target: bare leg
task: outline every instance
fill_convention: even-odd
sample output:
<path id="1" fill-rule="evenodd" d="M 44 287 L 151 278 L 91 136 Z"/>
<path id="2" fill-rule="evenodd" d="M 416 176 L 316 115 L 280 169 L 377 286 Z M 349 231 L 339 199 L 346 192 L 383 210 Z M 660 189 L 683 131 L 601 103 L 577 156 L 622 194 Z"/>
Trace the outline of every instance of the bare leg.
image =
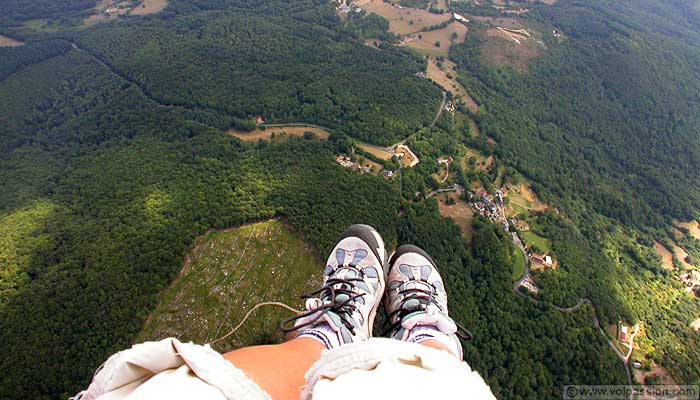
<path id="1" fill-rule="evenodd" d="M 224 358 L 240 369 L 250 378 L 254 381 L 275 400 L 290 399 L 298 399 L 305 383 L 304 376 L 307 371 L 320 357 L 325 346 L 313 339 L 307 338 L 297 338 L 282 344 L 261 346 L 247 347 L 224 354 Z"/>
<path id="2" fill-rule="evenodd" d="M 325 264 L 323 287 L 313 294 L 319 296 L 307 300 L 307 311 L 284 322 L 283 330 L 289 332 L 296 331 L 300 337 L 279 345 L 250 347 L 228 353 L 223 356 L 254 381 L 275 400 L 298 399 L 305 384 L 304 376 L 309 369 L 321 356 L 323 350 L 340 346 L 346 343 L 363 340 L 371 336 L 371 321 L 380 304 L 385 285 L 382 266 L 386 253 L 383 241 L 377 231 L 367 225 L 353 225 L 342 233 Z M 357 326 L 357 330 L 347 329 L 352 325 Z"/>
<path id="3" fill-rule="evenodd" d="M 421 345 L 439 350 L 442 350 L 447 352 L 451 354 L 454 354 L 451 349 L 441 342 L 436 340 L 427 340 L 420 343 Z"/>

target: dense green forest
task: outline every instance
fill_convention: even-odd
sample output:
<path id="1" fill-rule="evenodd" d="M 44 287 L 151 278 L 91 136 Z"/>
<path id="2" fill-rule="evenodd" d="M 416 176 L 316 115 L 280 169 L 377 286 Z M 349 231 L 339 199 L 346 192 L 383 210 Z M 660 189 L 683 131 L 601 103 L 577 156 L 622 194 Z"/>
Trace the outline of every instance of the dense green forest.
<path id="1" fill-rule="evenodd" d="M 450 57 L 457 62 L 460 79 L 481 107 L 475 117 L 483 134 L 476 138 L 444 113 L 433 130 L 428 128 L 441 102 L 440 88 L 415 75 L 426 67 L 423 57 L 387 44 L 376 50 L 361 43 L 367 37 L 392 39 L 386 19 L 357 15 L 343 26 L 329 3 L 319 0 L 173 0 L 163 12 L 146 18 L 129 17 L 89 28 L 75 26 L 77 16 L 94 6 L 94 2 L 0 2 L 9 12 L 0 17 L 0 27 L 28 39 L 26 46 L 0 49 L 0 369 L 0 398 L 65 398 L 83 388 L 108 355 L 131 345 L 160 293 L 176 275 L 194 238 L 209 229 L 228 227 L 275 216 L 284 218 L 324 255 L 347 224 L 370 222 L 391 245 L 413 241 L 433 254 L 446 277 L 452 315 L 474 333 L 475 340 L 465 344 L 465 358 L 484 376 L 499 398 L 560 398 L 562 384 L 626 384 L 625 369 L 591 322 L 595 312 L 602 324 L 644 320 L 654 347 L 649 356 L 666 366 L 680 382 L 698 382 L 700 338 L 687 328 L 688 316 L 698 312 L 698 300 L 681 294 L 672 274 L 658 267 L 658 257 L 648 249 L 660 232 L 667 235 L 670 218 L 695 217 L 698 192 L 700 55 L 696 46 L 698 10 L 681 0 L 668 3 L 559 0 L 555 6 L 533 6 L 527 21 L 563 32 L 565 41 L 545 40 L 547 52 L 523 73 L 483 66 L 477 36 L 451 48 Z M 413 195 L 441 187 L 432 174 L 439 170 L 436 157 L 457 156 L 464 145 L 495 155 L 506 172 L 503 180 L 529 178 L 538 194 L 556 209 L 533 217 L 533 224 L 549 238 L 561 266 L 556 274 L 538 273 L 536 279 L 544 289 L 537 304 L 514 295 L 511 274 L 514 247 L 501 229 L 477 218 L 471 244 L 465 243 L 456 224 L 439 217 L 436 200 L 420 201 Z M 407 141 L 423 161 L 391 184 L 371 175 L 356 175 L 334 163 L 333 154 L 347 151 L 352 137 L 384 145 L 414 135 Z M 250 129 L 250 118 L 259 115 L 269 122 L 310 122 L 334 128 L 330 141 L 296 138 L 276 143 L 245 143 L 221 133 L 228 128 Z M 456 171 L 447 183 L 483 182 L 491 192 L 499 175 L 496 168 L 489 172 Z M 54 33 L 30 31 L 23 21 L 42 17 L 67 27 Z M 547 304 L 573 306 L 581 296 L 592 299 L 595 306 L 564 314 Z M 681 241 L 694 258 L 700 258 L 699 242 L 687 235 Z M 494 8 L 462 5 L 464 12 L 495 13 Z M 499 145 L 487 144 L 486 135 L 495 138 Z"/>
<path id="2" fill-rule="evenodd" d="M 2 172 L 15 179 L 3 181 L 10 190 L 4 191 L 3 206 L 9 217 L 24 220 L 31 234 L 41 234 L 40 241 L 13 240 L 16 252 L 24 256 L 16 262 L 17 286 L 7 296 L 3 288 L 1 335 L 4 349 L 1 362 L 6 371 L 0 385 L 0 397 L 39 397 L 42 393 L 61 398 L 78 388 L 107 354 L 127 345 L 152 307 L 155 295 L 166 286 L 179 268 L 184 250 L 194 236 L 212 227 L 225 227 L 278 214 L 285 216 L 322 250 L 328 250 L 334 236 L 350 223 L 370 220 L 391 240 L 399 194 L 379 180 L 353 175 L 333 164 L 330 143 L 294 141 L 282 145 L 247 146 L 212 129 L 188 121 L 176 112 L 155 104 L 90 57 L 75 51 L 30 67 L 2 82 L 2 97 L 19 94 L 7 89 L 17 86 L 47 85 L 48 91 L 38 98 L 31 116 L 24 123 L 36 129 L 36 135 L 2 159 Z M 44 73 L 46 69 L 71 71 L 65 75 Z M 49 81 L 34 80 L 35 76 L 53 76 Z M 50 148 L 51 163 L 41 158 Z M 38 175 L 37 179 L 20 179 L 25 176 Z"/>
<path id="3" fill-rule="evenodd" d="M 0 337 L 6 345 L 0 361 L 7 372 L 0 382 L 0 397 L 60 398 L 78 390 L 107 355 L 128 345 L 151 309 L 158 294 L 178 271 L 183 252 L 194 236 L 210 228 L 225 227 L 277 215 L 284 216 L 324 253 L 332 246 L 334 236 L 350 223 L 368 220 L 382 232 L 391 247 L 400 239 L 419 243 L 436 254 L 453 286 L 455 313 L 478 333 L 480 340 L 467 350 L 476 367 L 481 368 L 499 394 L 554 395 L 563 380 L 620 382 L 622 370 L 610 353 L 586 351 L 602 343 L 592 333 L 587 312 L 568 318 L 519 302 L 510 292 L 508 243 L 500 232 L 484 224 L 483 243 L 472 257 L 453 224 L 439 218 L 433 204 L 410 209 L 396 228 L 395 218 L 401 206 L 398 191 L 375 177 L 354 175 L 332 163 L 333 143 L 299 139 L 279 144 L 246 145 L 183 117 L 181 111 L 157 105 L 92 58 L 72 49 L 65 55 L 30 66 L 2 82 L 4 112 L 27 112 L 31 115 L 18 126 L 35 135 L 13 145 L 0 165 L 14 196 L 2 198 L 7 220 L 23 228 L 8 238 L 16 254 L 13 287 L 2 292 Z M 529 346 L 542 335 L 566 335 L 567 341 L 554 340 L 560 350 L 540 342 L 542 354 L 550 354 L 545 365 L 522 349 L 511 359 L 516 346 Z M 7 96 L 19 94 L 9 89 L 35 85 L 47 91 L 38 96 L 30 89 L 14 104 Z M 581 347 L 581 365 L 559 357 L 566 355 L 572 340 Z M 524 326 L 523 312 L 550 321 L 545 332 L 536 320 Z M 507 360 L 519 366 L 515 375 L 503 367 Z M 110 137 L 95 134 L 101 131 L 110 132 Z M 51 163 L 42 158 L 51 153 Z M 36 174 L 36 179 L 19 179 Z M 510 308 L 502 307 L 506 298 Z"/>
<path id="4" fill-rule="evenodd" d="M 149 96 L 161 103 L 208 111 L 222 119 L 203 121 L 223 129 L 233 124 L 226 117 L 244 119 L 260 114 L 269 122 L 308 122 L 331 127 L 364 140 L 384 144 L 395 142 L 430 122 L 440 105 L 440 92 L 437 87 L 414 75 L 425 68 L 425 60 L 391 48 L 379 51 L 352 40 L 352 30 L 338 30 L 333 7 L 316 1 L 305 1 L 294 6 L 305 11 L 298 16 L 278 2 L 264 5 L 201 12 L 194 14 L 179 14 L 186 5 L 175 3 L 172 18 L 126 21 L 116 26 L 101 27 L 76 39 L 79 45 L 102 59 L 118 73 L 142 86 Z"/>
<path id="5" fill-rule="evenodd" d="M 471 35 L 463 45 L 453 46 L 450 55 L 464 71 L 459 77 L 482 107 L 477 117 L 481 131 L 497 140 L 498 146 L 490 147 L 475 143 L 530 179 L 541 198 L 563 211 L 566 217 L 551 212 L 536 219 L 545 236 L 553 239 L 554 253 L 563 262 L 556 274 L 540 273 L 534 276 L 544 288 L 541 298 L 548 302 L 572 306 L 581 297 L 592 298 L 602 322 L 614 325 L 619 318 L 632 323 L 644 321 L 655 347 L 645 355 L 670 368 L 679 381 L 697 382 L 700 376 L 696 360 L 700 349 L 700 337 L 688 327 L 700 308 L 696 298 L 682 294 L 673 272 L 661 269 L 658 255 L 652 251 L 654 241 L 669 235 L 672 218 L 691 219 L 698 216 L 700 147 L 697 134 L 700 123 L 699 50 L 696 44 L 700 34 L 697 28 L 698 10 L 691 3 L 677 2 L 663 6 L 656 2 L 558 1 L 556 5 L 533 8 L 527 22 L 550 32 L 555 28 L 564 38 L 545 37 L 546 55 L 534 61 L 524 74 L 505 68 L 486 67 L 481 61 L 481 39 Z M 694 250 L 697 240 L 685 237 L 681 243 Z"/>
<path id="6" fill-rule="evenodd" d="M 587 2 L 561 1 L 554 6 L 538 8 L 534 20 L 557 28 L 568 38 L 562 45 L 549 36 L 547 55 L 532 65 L 530 74 L 522 75 L 509 70 L 488 68 L 481 65 L 479 40 L 472 36 L 462 46 L 453 46 L 452 56 L 467 72 L 464 79 L 486 111 L 479 115 L 481 129 L 502 144 L 495 150 L 498 156 L 537 183 L 542 196 L 565 206 L 569 212 L 592 210 L 627 224 L 643 227 L 659 226 L 672 217 L 693 218 L 700 198 L 698 169 L 700 165 L 700 144 L 696 138 L 700 121 L 700 69 L 700 48 L 675 38 L 683 23 L 665 7 L 660 8 L 661 15 L 654 15 L 651 2 L 632 3 L 608 1 Z M 700 38 L 696 27 L 682 32 L 688 40 Z"/>
<path id="7" fill-rule="evenodd" d="M 61 18 L 68 17 L 95 7 L 97 0 L 42 0 L 29 2 L 21 0 L 3 0 L 0 4 L 3 12 L 0 16 L 0 23 L 8 25 L 15 25 L 21 22 L 34 19 L 51 18 Z"/>
<path id="8" fill-rule="evenodd" d="M 601 336 L 593 328 L 590 309 L 574 314 L 563 314 L 548 306 L 525 302 L 513 295 L 510 277 L 512 260 L 510 237 L 498 227 L 481 220 L 475 222 L 476 233 L 471 250 L 465 247 L 458 229 L 452 222 L 437 217 L 436 202 L 432 201 L 408 209 L 397 225 L 399 240 L 403 243 L 415 243 L 424 248 L 434 257 L 446 279 L 451 314 L 460 322 L 468 326 L 475 337 L 474 342 L 466 342 L 465 359 L 477 370 L 484 374 L 497 398 L 560 398 L 563 382 L 595 382 L 599 384 L 619 384 L 625 381 L 624 369 L 613 353 L 606 351 L 592 351 L 592 348 L 605 349 L 605 344 Z"/>

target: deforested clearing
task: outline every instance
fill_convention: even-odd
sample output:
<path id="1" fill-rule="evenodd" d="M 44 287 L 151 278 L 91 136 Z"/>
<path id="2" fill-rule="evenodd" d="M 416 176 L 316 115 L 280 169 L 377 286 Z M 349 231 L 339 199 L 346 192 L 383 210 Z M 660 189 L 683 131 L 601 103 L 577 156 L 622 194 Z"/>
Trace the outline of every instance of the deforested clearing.
<path id="1" fill-rule="evenodd" d="M 263 140 L 280 139 L 293 136 L 302 137 L 308 133 L 320 139 L 326 139 L 329 137 L 329 133 L 322 129 L 314 127 L 296 126 L 288 126 L 286 127 L 272 127 L 264 129 L 258 129 L 251 132 L 245 132 L 233 129 L 228 130 L 226 133 L 231 136 L 233 136 L 245 141 L 252 142 L 256 142 L 259 140 Z"/>

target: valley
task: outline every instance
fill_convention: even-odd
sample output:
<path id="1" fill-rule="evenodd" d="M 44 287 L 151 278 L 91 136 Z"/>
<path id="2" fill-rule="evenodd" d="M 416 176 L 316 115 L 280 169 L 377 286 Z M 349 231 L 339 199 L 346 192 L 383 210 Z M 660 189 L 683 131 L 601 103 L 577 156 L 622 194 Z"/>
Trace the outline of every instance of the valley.
<path id="1" fill-rule="evenodd" d="M 0 20 L 0 134 L 2 138 L 0 213 L 0 340 L 6 349 L 0 357 L 0 398 L 68 398 L 87 384 L 94 370 L 112 353 L 140 341 L 173 336 L 205 344 L 227 335 L 258 302 L 280 301 L 300 309 L 299 295 L 317 288 L 322 264 L 338 233 L 351 223 L 371 223 L 384 235 L 389 248 L 412 242 L 432 253 L 446 279 L 452 317 L 472 331 L 476 340 L 463 343 L 466 361 L 484 376 L 497 398 L 561 398 L 561 386 L 575 384 L 695 383 L 698 378 L 700 295 L 700 198 L 696 141 L 698 74 L 693 68 L 699 36 L 687 19 L 696 15 L 682 4 L 542 1 L 312 0 L 150 1 L 38 2 L 37 8 L 13 2 Z M 219 351 L 285 340 L 275 328 L 289 310 L 257 308 L 240 330 L 213 345 Z"/>

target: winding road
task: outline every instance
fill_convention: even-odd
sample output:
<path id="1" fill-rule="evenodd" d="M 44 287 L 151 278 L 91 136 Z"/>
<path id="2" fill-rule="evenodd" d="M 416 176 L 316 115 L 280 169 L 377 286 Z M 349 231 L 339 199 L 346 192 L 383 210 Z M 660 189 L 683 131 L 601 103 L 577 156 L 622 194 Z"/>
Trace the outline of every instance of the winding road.
<path id="1" fill-rule="evenodd" d="M 630 338 L 629 350 L 626 355 L 622 353 L 601 327 L 600 322 L 597 316 L 597 311 L 592 301 L 587 298 L 580 298 L 575 306 L 565 307 L 549 303 L 546 303 L 556 310 L 565 313 L 572 313 L 586 305 L 592 306 L 592 318 L 593 324 L 605 339 L 610 347 L 622 362 L 627 376 L 628 386 L 632 387 L 633 383 L 629 362 L 633 349 L 634 343 L 634 339 L 639 331 L 639 323 L 635 327 L 635 331 Z M 541 304 L 542 302 L 523 293 L 519 289 L 524 280 L 529 276 L 530 270 L 530 263 L 525 250 L 521 242 L 516 233 L 513 233 L 513 241 L 516 246 L 524 252 L 526 263 L 524 275 L 514 284 L 514 292 L 519 296 L 536 304 Z M 633 396 L 631 393 L 630 400 L 633 400 Z"/>

